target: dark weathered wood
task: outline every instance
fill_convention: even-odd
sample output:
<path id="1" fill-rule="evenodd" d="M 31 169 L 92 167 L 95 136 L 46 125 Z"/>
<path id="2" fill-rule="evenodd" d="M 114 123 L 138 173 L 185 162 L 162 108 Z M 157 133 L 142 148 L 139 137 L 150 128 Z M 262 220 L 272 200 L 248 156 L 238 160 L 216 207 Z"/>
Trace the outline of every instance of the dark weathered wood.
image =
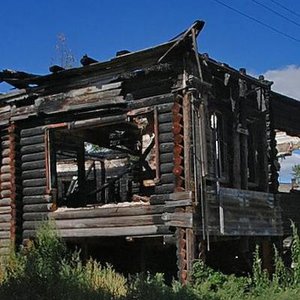
<path id="1" fill-rule="evenodd" d="M 158 119 L 160 124 L 165 123 L 171 123 L 173 118 L 173 116 L 171 112 L 166 112 L 168 113 L 163 113 L 158 115 Z"/>
<path id="2" fill-rule="evenodd" d="M 175 181 L 175 177 L 173 173 L 165 173 L 167 174 L 162 174 L 160 179 L 160 183 L 163 184 L 170 183 L 174 183 Z"/>
<path id="3" fill-rule="evenodd" d="M 43 203 L 41 204 L 37 203 L 39 204 L 32 204 L 24 205 L 23 207 L 23 211 L 24 213 L 29 212 L 46 212 L 51 210 L 52 204 L 48 203 L 50 204 Z"/>
<path id="4" fill-rule="evenodd" d="M 162 104 L 161 104 L 157 106 L 157 109 L 160 114 L 168 112 L 171 112 L 173 106 L 173 102 L 170 103 Z"/>
<path id="5" fill-rule="evenodd" d="M 22 184 L 24 188 L 25 187 L 46 187 L 46 178 L 40 178 L 42 179 L 36 178 L 38 179 L 31 179 L 23 180 Z"/>
<path id="6" fill-rule="evenodd" d="M 41 126 L 37 127 L 25 129 L 22 129 L 20 133 L 21 138 L 26 137 L 32 136 L 39 135 L 43 134 L 45 130 L 45 126 Z"/>
<path id="7" fill-rule="evenodd" d="M 45 169 L 46 165 L 45 164 L 45 160 L 38 161 L 38 160 L 36 161 L 26 162 L 22 163 L 22 167 L 21 167 L 23 171 L 38 169 Z"/>
<path id="8" fill-rule="evenodd" d="M 32 179 L 39 178 L 37 179 L 45 178 L 46 174 L 46 172 L 43 168 L 42 170 L 37 170 L 23 171 L 22 174 L 22 179 L 24 180 L 28 179 Z"/>
<path id="9" fill-rule="evenodd" d="M 31 195 L 25 196 L 23 197 L 23 201 L 24 205 L 31 204 L 37 204 L 50 203 L 52 199 L 50 195 L 45 195 L 42 194 L 38 195 Z"/>
<path id="10" fill-rule="evenodd" d="M 175 185 L 172 183 L 168 184 L 159 185 L 155 186 L 155 191 L 157 194 L 161 194 L 173 192 L 174 191 Z"/>
<path id="11" fill-rule="evenodd" d="M 170 153 L 166 153 L 160 154 L 160 159 L 161 163 L 169 163 L 173 161 L 173 154 L 172 152 Z"/>
<path id="12" fill-rule="evenodd" d="M 23 196 L 40 195 L 45 194 L 46 192 L 46 187 L 27 187 L 23 189 Z"/>
<path id="13" fill-rule="evenodd" d="M 165 173 L 169 173 L 173 171 L 174 164 L 172 163 L 164 163 L 166 164 L 161 164 L 160 166 L 160 170 L 162 174 Z"/>
<path id="14" fill-rule="evenodd" d="M 43 143 L 39 144 L 24 146 L 22 147 L 21 150 L 22 155 L 27 154 L 44 152 L 45 150 L 45 144 Z"/>
<path id="15" fill-rule="evenodd" d="M 93 238 L 91 237 L 120 236 L 145 236 L 170 234 L 169 227 L 163 225 L 159 226 L 153 225 L 148 225 L 146 226 L 137 226 L 123 227 L 101 228 L 90 228 L 70 229 L 66 229 L 58 230 L 59 236 L 65 238 L 75 238 L 86 237 Z M 24 237 L 32 237 L 36 235 L 36 231 L 30 230 L 24 230 Z"/>
<path id="16" fill-rule="evenodd" d="M 44 135 L 38 135 L 34 136 L 28 137 L 23 137 L 20 142 L 20 145 L 23 146 L 36 144 L 40 144 L 44 142 Z"/>
<path id="17" fill-rule="evenodd" d="M 164 123 L 159 125 L 159 132 L 162 133 L 168 133 L 172 132 L 173 124 L 172 122 L 168 123 Z"/>
<path id="18" fill-rule="evenodd" d="M 172 142 L 174 137 L 172 132 L 170 133 L 163 133 L 159 134 L 159 142 L 162 143 L 167 143 Z"/>
<path id="19" fill-rule="evenodd" d="M 172 142 L 168 142 L 170 143 L 162 143 L 159 145 L 160 153 L 164 153 L 173 152 L 174 147 L 174 143 Z"/>
<path id="20" fill-rule="evenodd" d="M 118 206 L 114 207 L 103 207 L 77 210 L 71 209 L 67 209 L 64 211 L 56 211 L 51 213 L 49 217 L 56 219 L 56 220 L 61 219 L 72 219 L 79 218 L 77 219 L 88 218 L 104 217 L 113 216 L 117 217 L 122 216 L 127 216 L 144 215 L 159 214 L 165 212 L 165 206 L 163 205 L 149 206 L 151 205 L 139 205 L 141 206 L 131 205 L 133 206 L 123 207 Z"/>
<path id="21" fill-rule="evenodd" d="M 21 158 L 22 162 L 29 162 L 38 160 L 42 160 L 45 159 L 45 153 L 46 152 L 42 151 L 38 153 L 28 154 L 23 154 Z"/>
<path id="22" fill-rule="evenodd" d="M 63 229 L 68 229 L 91 228 L 101 228 L 131 226 L 157 225 L 165 223 L 162 219 L 161 215 L 140 215 L 138 216 L 120 216 L 116 217 L 94 218 L 75 219 L 59 220 L 55 220 L 55 224 L 58 230 Z M 26 221 L 22 224 L 24 229 L 35 229 L 43 223 L 41 222 L 30 221 Z"/>

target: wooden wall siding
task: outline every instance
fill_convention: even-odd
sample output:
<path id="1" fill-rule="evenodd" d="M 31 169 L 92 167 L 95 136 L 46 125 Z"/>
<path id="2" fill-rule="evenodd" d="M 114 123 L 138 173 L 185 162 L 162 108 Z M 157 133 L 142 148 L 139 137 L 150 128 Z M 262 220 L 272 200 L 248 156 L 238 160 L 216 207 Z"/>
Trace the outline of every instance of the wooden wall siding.
<path id="1" fill-rule="evenodd" d="M 168 194 L 174 192 L 175 186 L 175 177 L 173 173 L 173 155 L 174 145 L 173 122 L 173 118 L 172 109 L 174 101 L 174 97 L 172 94 L 172 102 L 157 106 L 158 120 L 158 127 L 159 157 L 159 161 L 160 165 L 156 167 L 160 168 L 160 177 L 158 182 L 155 188 L 155 194 Z"/>
<path id="2" fill-rule="evenodd" d="M 193 218 L 191 213 L 177 213 L 175 208 L 192 203 L 191 194 L 171 194 L 167 196 L 165 195 L 165 203 L 154 205 L 136 205 L 104 207 L 99 207 L 80 209 L 60 209 L 53 212 L 47 213 L 47 216 L 54 220 L 60 236 L 69 238 L 88 237 L 115 236 L 126 236 L 173 235 L 172 227 L 176 226 L 180 226 L 184 228 L 192 228 L 193 224 L 192 222 Z M 24 238 L 28 238 L 34 236 L 38 227 L 46 215 L 42 213 L 29 215 L 27 212 L 24 217 Z"/>
<path id="3" fill-rule="evenodd" d="M 0 188 L 0 254 L 7 254 L 9 250 L 10 246 L 14 247 L 15 243 L 20 241 L 21 236 L 21 192 L 20 188 L 21 184 L 19 179 L 20 171 L 19 139 L 19 133 L 17 128 L 14 124 L 8 125 L 10 126 L 5 127 L 0 130 L 1 147 L 0 146 L 1 151 Z"/>
<path id="4" fill-rule="evenodd" d="M 291 227 L 291 221 L 293 221 L 298 229 L 299 231 L 300 225 L 300 213 L 299 215 L 300 207 L 300 195 L 296 193 L 295 194 L 291 193 L 279 193 L 275 195 L 275 197 L 278 202 L 281 209 L 282 214 L 282 218 L 283 234 L 286 235 L 291 235 L 292 232 Z"/>
<path id="5" fill-rule="evenodd" d="M 278 236 L 282 235 L 282 230 L 281 211 L 274 198 L 273 194 L 246 190 L 242 190 L 227 188 L 221 188 L 219 198 L 223 204 L 224 212 L 224 234 L 230 236 L 254 236 Z M 207 197 L 209 213 L 208 225 L 212 234 L 215 235 L 220 235 L 219 220 L 219 203 L 214 190 L 209 188 L 207 192 Z"/>
<path id="6" fill-rule="evenodd" d="M 22 175 L 23 201 L 23 219 L 25 220 L 29 218 L 33 221 L 45 217 L 52 207 L 52 199 L 47 190 L 46 169 L 46 153 L 45 130 L 45 126 L 39 126 L 21 130 L 21 139 L 20 143 L 21 145 Z M 23 233 L 26 237 L 26 232 L 30 229 L 27 226 L 25 221 L 23 224 Z"/>

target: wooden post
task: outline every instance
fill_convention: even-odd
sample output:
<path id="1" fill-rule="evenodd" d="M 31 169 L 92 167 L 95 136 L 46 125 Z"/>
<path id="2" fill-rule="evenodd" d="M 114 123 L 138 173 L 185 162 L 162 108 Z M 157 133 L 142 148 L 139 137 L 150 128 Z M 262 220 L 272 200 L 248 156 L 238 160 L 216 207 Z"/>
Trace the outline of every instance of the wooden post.
<path id="1" fill-rule="evenodd" d="M 80 201 L 82 201 L 84 196 L 85 196 L 84 190 L 85 178 L 85 154 L 84 143 L 80 143 L 80 148 L 78 148 L 77 153 L 77 158 L 78 176 L 78 186 Z"/>
<path id="2" fill-rule="evenodd" d="M 192 175 L 191 160 L 191 106 L 190 99 L 191 95 L 190 93 L 186 93 L 183 97 L 183 128 L 184 150 L 184 162 L 185 184 L 185 190 L 187 191 L 191 190 L 192 185 L 191 180 L 192 178 L 191 173 Z"/>

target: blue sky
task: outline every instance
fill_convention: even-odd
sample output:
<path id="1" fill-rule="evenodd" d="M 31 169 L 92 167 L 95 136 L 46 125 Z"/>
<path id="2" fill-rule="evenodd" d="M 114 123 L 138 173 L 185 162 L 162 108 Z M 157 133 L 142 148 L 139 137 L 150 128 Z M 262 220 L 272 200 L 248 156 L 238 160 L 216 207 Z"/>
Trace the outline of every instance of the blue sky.
<path id="1" fill-rule="evenodd" d="M 166 41 L 185 29 L 196 19 L 202 19 L 206 21 L 206 25 L 198 40 L 200 51 L 209 53 L 213 57 L 236 67 L 245 67 L 252 73 L 259 74 L 271 69 L 279 69 L 291 64 L 298 65 L 300 43 L 290 40 L 259 25 L 231 11 L 212 0 L 97 0 L 74 1 L 58 0 L 17 0 L 13 1 L 2 1 L 0 12 L 0 26 L 1 30 L 0 47 L 0 69 L 9 68 L 44 74 L 48 72 L 48 68 L 55 53 L 56 36 L 60 33 L 64 33 L 68 41 L 68 45 L 78 60 L 86 53 L 100 60 L 105 60 L 113 56 L 117 50 L 123 49 L 136 50 L 151 46 Z M 251 0 L 222 0 L 222 1 L 295 37 L 300 39 L 300 27 L 289 23 L 261 7 Z M 276 6 L 271 0 L 259 0 L 275 10 L 300 23 L 300 17 L 294 16 Z M 300 1 L 278 1 L 295 11 L 300 12 Z"/>
<path id="2" fill-rule="evenodd" d="M 207 52 L 211 57 L 227 63 L 236 68 L 245 67 L 249 73 L 257 75 L 264 73 L 268 79 L 275 81 L 274 89 L 278 91 L 300 99 L 300 90 L 299 86 L 300 78 L 300 43 L 285 37 L 266 28 L 232 11 L 213 0 L 87 0 L 83 1 L 49 0 L 14 0 L 12 1 L 1 1 L 0 8 L 0 69 L 8 69 L 21 70 L 39 74 L 47 74 L 49 67 L 57 55 L 55 48 L 58 34 L 62 33 L 66 36 L 68 45 L 78 62 L 85 53 L 101 62 L 113 57 L 118 50 L 125 49 L 133 51 L 141 49 L 165 42 L 184 30 L 196 19 L 202 19 L 207 23 L 198 38 L 199 52 Z M 290 0 L 276 0 L 299 15 L 295 15 L 282 9 L 271 0 L 219 0 L 224 3 L 281 31 L 300 40 L 300 1 Z M 293 24 L 283 19 L 254 2 L 260 2 L 298 24 Z M 280 177 L 289 180 L 291 171 L 287 171 Z M 6 91 L 8 87 L 0 83 L 0 93 Z"/>

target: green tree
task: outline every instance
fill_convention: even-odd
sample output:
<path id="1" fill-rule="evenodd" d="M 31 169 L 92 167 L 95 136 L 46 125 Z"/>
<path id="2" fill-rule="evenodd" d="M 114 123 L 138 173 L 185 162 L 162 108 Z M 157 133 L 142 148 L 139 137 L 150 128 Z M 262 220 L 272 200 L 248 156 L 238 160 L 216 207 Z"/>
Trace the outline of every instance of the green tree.
<path id="1" fill-rule="evenodd" d="M 292 174 L 294 178 L 295 178 L 297 183 L 299 183 L 300 181 L 300 164 L 296 164 L 298 165 L 294 165 L 292 168 Z"/>

